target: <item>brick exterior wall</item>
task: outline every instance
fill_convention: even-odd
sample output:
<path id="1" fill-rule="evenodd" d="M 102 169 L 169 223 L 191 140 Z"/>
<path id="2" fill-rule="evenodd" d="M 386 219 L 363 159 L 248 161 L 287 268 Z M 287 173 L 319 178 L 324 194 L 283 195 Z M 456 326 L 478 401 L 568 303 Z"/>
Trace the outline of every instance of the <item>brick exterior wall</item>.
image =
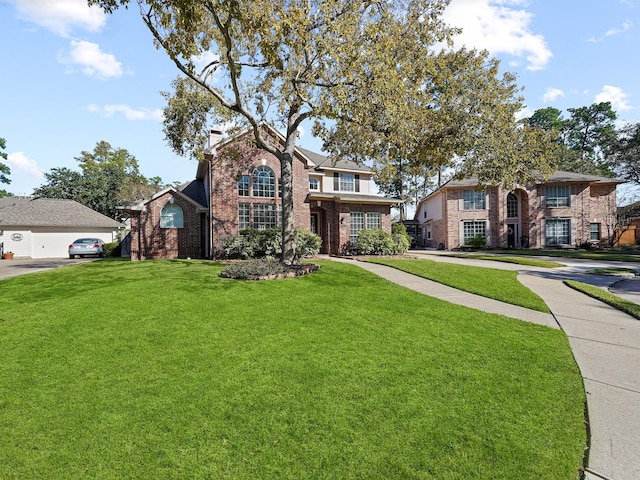
<path id="1" fill-rule="evenodd" d="M 267 204 L 276 205 L 276 209 L 281 208 L 282 200 L 278 193 L 281 177 L 281 168 L 279 160 L 273 155 L 256 147 L 254 143 L 246 136 L 220 150 L 211 159 L 210 179 L 212 206 L 211 216 L 212 220 L 211 229 L 214 256 L 220 255 L 222 251 L 222 245 L 231 237 L 239 234 L 239 203 L 250 203 L 250 216 L 253 224 L 253 213 L 255 204 Z M 300 159 L 294 157 L 293 164 L 293 187 L 294 223 L 296 227 L 310 230 L 310 209 L 306 198 L 309 191 L 309 182 L 308 169 Z M 250 186 L 250 196 L 239 196 L 238 191 L 238 181 L 243 175 L 251 176 L 254 169 L 259 166 L 266 166 L 272 170 L 276 179 L 276 190 L 275 197 L 255 197 Z"/>
<path id="2" fill-rule="evenodd" d="M 507 217 L 507 200 L 509 191 L 496 187 L 486 187 L 486 210 L 463 210 L 463 191 L 473 187 L 445 188 L 440 194 L 444 196 L 443 219 L 431 221 L 432 240 L 425 245 L 435 247 L 442 242 L 447 250 L 462 247 L 462 221 L 467 220 L 487 221 L 488 247 L 505 248 L 509 246 L 509 231 L 513 231 L 512 246 L 528 248 L 541 248 L 547 245 L 545 230 L 547 219 L 570 219 L 570 245 L 577 245 L 584 242 L 590 242 L 607 245 L 614 234 L 616 203 L 616 184 L 589 184 L 589 182 L 577 182 L 569 184 L 571 198 L 569 207 L 546 207 L 545 192 L 546 186 L 541 184 L 515 189 L 514 194 L 518 197 L 519 216 L 512 218 Z M 600 224 L 600 241 L 590 241 L 590 227 L 592 223 Z"/>
<path id="3" fill-rule="evenodd" d="M 136 260 L 169 258 L 202 258 L 204 254 L 203 229 L 204 217 L 193 203 L 172 192 L 168 192 L 147 203 L 144 210 L 131 217 L 131 259 Z M 169 202 L 172 197 L 175 204 L 183 210 L 183 228 L 160 228 L 160 215 L 162 210 Z"/>

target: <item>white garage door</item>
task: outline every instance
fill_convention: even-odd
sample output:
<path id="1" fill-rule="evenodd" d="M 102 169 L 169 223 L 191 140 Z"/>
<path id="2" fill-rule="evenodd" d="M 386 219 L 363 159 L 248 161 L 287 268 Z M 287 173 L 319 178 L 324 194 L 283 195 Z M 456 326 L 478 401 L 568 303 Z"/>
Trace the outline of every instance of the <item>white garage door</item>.
<path id="1" fill-rule="evenodd" d="M 32 239 L 31 258 L 61 258 L 68 257 L 68 246 L 75 240 L 79 238 L 92 237 L 100 238 L 105 242 L 111 242 L 111 234 L 102 232 L 32 232 Z"/>
<path id="2" fill-rule="evenodd" d="M 31 231 L 27 230 L 3 230 L 0 239 L 0 243 L 3 243 L 3 248 L 5 252 L 12 251 L 16 257 L 29 257 L 31 254 L 30 244 L 31 240 Z"/>

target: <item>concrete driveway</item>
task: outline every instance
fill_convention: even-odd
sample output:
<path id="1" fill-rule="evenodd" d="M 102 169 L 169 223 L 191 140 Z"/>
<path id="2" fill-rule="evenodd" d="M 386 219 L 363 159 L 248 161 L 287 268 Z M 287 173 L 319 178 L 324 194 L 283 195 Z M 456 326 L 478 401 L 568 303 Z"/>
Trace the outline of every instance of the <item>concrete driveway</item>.
<path id="1" fill-rule="evenodd" d="M 20 258 L 11 260 L 0 260 L 0 280 L 2 279 L 25 274 L 52 269 L 80 263 L 84 263 L 96 260 L 98 258 L 89 258 L 76 259 L 62 258 L 36 259 L 24 259 Z"/>

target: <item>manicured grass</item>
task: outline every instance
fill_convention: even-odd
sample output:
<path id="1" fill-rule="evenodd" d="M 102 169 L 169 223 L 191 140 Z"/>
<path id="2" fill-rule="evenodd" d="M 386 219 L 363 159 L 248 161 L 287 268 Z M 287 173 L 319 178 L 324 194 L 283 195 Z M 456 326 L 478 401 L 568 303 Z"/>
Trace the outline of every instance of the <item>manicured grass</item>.
<path id="1" fill-rule="evenodd" d="M 532 258 L 513 256 L 503 256 L 479 254 L 452 254 L 448 256 L 460 258 L 467 258 L 493 261 L 539 267 L 544 268 L 556 268 L 565 266 L 565 264 Z"/>
<path id="2" fill-rule="evenodd" d="M 625 299 L 595 286 L 577 281 L 568 280 L 563 283 L 576 290 L 586 294 L 596 299 L 606 303 L 640 320 L 640 305 Z"/>
<path id="3" fill-rule="evenodd" d="M 370 257 L 368 261 L 385 265 L 471 293 L 546 313 L 550 312 L 549 308 L 539 296 L 521 284 L 517 279 L 518 272 L 498 269 L 471 266 L 427 260 L 380 258 Z"/>
<path id="4" fill-rule="evenodd" d="M 339 479 L 575 479 L 585 445 L 584 390 L 565 335 L 560 331 L 449 304 L 389 283 L 355 266 L 321 261 L 321 271 L 294 279 L 254 282 L 218 278 L 221 266 L 205 261 L 112 262 L 100 261 L 0 281 L 0 478 Z"/>
<path id="5" fill-rule="evenodd" d="M 640 255 L 631 253 L 625 253 L 621 251 L 609 250 L 588 251 L 568 250 L 532 250 L 528 249 L 516 250 L 501 250 L 497 249 L 488 253 L 492 253 L 514 255 L 537 256 L 544 256 L 594 260 L 609 261 L 640 262 Z"/>
<path id="6" fill-rule="evenodd" d="M 635 274 L 636 270 L 622 267 L 611 267 L 609 268 L 600 268 L 588 270 L 585 273 L 604 275 L 614 275 L 612 276 L 623 274 Z"/>

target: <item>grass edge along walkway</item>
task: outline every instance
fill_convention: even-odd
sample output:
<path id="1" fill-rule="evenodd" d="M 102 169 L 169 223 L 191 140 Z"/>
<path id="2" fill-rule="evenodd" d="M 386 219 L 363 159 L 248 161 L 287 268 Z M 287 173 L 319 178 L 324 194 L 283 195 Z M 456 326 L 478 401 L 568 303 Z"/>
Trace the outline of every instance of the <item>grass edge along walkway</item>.
<path id="1" fill-rule="evenodd" d="M 517 271 L 465 265 L 422 259 L 399 259 L 368 257 L 367 261 L 387 266 L 467 292 L 502 302 L 545 313 L 550 313 L 550 310 L 542 298 L 528 288 L 521 284 L 517 278 Z"/>
<path id="2" fill-rule="evenodd" d="M 594 286 L 589 284 L 572 280 L 566 280 L 562 283 L 573 289 L 605 303 L 640 320 L 640 305 L 616 295 L 599 287 Z"/>
<path id="3" fill-rule="evenodd" d="M 560 331 L 481 312 L 416 293 L 393 284 L 356 266 L 322 260 L 320 272 L 292 279 L 252 282 L 218 278 L 222 267 L 212 262 L 179 260 L 139 262 L 94 262 L 0 281 L 4 295 L 0 297 L 0 478 L 208 478 L 241 480 L 257 478 L 460 479 L 574 480 L 581 461 L 586 438 L 584 423 L 584 388 L 565 335 Z"/>
<path id="4" fill-rule="evenodd" d="M 565 264 L 535 258 L 512 256 L 493 255 L 483 254 L 449 254 L 445 256 L 450 256 L 456 258 L 466 258 L 492 261 L 537 267 L 546 268 L 558 268 L 566 266 Z"/>

